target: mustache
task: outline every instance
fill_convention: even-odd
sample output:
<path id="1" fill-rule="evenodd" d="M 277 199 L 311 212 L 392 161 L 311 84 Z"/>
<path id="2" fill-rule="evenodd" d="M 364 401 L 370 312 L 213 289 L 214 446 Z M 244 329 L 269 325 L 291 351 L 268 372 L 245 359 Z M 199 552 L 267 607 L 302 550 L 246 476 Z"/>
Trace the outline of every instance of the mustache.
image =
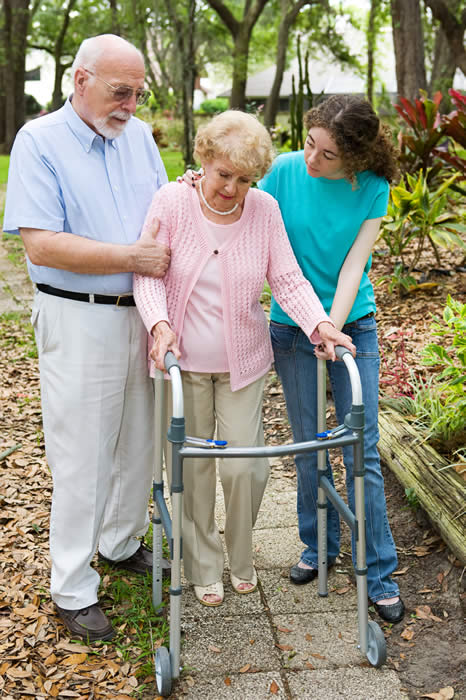
<path id="1" fill-rule="evenodd" d="M 124 121 L 128 121 L 131 117 L 131 113 L 128 112 L 123 110 L 114 110 L 108 115 L 109 119 L 110 117 L 114 117 Z"/>

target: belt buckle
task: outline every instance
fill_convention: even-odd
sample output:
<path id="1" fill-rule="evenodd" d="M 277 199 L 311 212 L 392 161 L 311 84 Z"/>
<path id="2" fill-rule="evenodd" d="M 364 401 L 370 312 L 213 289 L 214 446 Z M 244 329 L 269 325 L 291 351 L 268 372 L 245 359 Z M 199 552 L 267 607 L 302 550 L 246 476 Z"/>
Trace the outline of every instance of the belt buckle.
<path id="1" fill-rule="evenodd" d="M 127 293 L 129 294 L 124 294 L 118 295 L 117 300 L 115 305 L 118 307 L 118 306 L 122 306 L 126 305 L 122 301 L 120 305 L 120 300 L 129 299 L 127 298 L 131 297 L 131 293 Z"/>

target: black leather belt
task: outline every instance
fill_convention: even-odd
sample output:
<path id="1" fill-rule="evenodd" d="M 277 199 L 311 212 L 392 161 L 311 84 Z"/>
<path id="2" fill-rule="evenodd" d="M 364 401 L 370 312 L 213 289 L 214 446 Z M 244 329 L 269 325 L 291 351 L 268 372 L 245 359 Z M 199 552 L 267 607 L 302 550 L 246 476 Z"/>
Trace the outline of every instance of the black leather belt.
<path id="1" fill-rule="evenodd" d="M 367 318 L 374 317 L 375 315 L 375 313 L 373 312 L 371 312 L 360 318 L 357 320 L 362 320 Z"/>
<path id="2" fill-rule="evenodd" d="M 63 290 L 44 284 L 35 284 L 38 290 L 44 293 L 63 298 L 97 304 L 106 304 L 120 306 L 136 306 L 133 295 L 125 295 L 113 296 L 97 294 L 90 294 Z"/>

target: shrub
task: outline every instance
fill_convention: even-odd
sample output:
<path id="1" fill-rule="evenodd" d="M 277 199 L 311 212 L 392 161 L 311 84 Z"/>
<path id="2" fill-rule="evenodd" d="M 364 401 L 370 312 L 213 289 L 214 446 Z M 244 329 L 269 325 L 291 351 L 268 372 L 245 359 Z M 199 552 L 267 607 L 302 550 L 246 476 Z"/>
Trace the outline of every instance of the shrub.
<path id="1" fill-rule="evenodd" d="M 229 107 L 229 103 L 227 98 L 215 98 L 211 99 L 208 99 L 202 102 L 200 106 L 200 113 L 207 114 L 211 115 L 226 111 Z"/>

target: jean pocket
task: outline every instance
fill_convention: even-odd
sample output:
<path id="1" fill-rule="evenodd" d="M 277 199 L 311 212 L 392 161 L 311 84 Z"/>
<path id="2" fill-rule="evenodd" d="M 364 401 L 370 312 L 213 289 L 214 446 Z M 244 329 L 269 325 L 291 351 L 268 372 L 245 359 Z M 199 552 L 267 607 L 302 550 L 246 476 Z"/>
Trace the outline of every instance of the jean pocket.
<path id="1" fill-rule="evenodd" d="M 273 350 L 277 354 L 286 354 L 294 352 L 299 332 L 299 328 L 297 327 L 271 321 L 270 324 L 270 332 Z"/>

